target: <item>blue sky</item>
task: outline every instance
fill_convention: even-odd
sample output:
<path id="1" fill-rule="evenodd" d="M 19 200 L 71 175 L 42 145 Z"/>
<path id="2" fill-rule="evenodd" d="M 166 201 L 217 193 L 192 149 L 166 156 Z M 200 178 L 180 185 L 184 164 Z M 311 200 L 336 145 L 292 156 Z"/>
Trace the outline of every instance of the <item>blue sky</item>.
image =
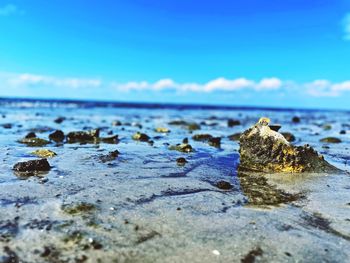
<path id="1" fill-rule="evenodd" d="M 350 97 L 350 1 L 344 0 L 269 0 L 217 0 L 213 1 L 173 0 L 88 1 L 76 0 L 49 1 L 45 0 L 15 1 L 0 0 L 0 96 L 89 99 L 130 101 L 192 103 L 289 107 L 347 108 Z"/>

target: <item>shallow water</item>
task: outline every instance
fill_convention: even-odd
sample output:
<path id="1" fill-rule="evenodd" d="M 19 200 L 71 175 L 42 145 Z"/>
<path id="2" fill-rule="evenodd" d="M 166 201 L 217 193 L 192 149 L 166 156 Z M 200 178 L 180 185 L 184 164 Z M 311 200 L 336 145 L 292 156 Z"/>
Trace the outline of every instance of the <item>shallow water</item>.
<path id="1" fill-rule="evenodd" d="M 0 128 L 1 161 L 0 168 L 0 263 L 10 259 L 19 262 L 110 262 L 255 262 L 345 262 L 350 260 L 350 178 L 348 174 L 258 175 L 237 173 L 239 159 L 237 142 L 229 140 L 227 136 L 244 130 L 253 124 L 262 116 L 269 116 L 274 123 L 282 123 L 282 131 L 292 132 L 296 137 L 295 145 L 308 143 L 325 156 L 327 160 L 341 169 L 348 170 L 350 139 L 350 114 L 345 112 L 307 111 L 248 109 L 227 109 L 213 108 L 207 109 L 179 107 L 161 108 L 103 107 L 93 104 L 15 102 L 1 102 L 0 115 L 0 125 L 10 123 L 12 128 Z M 15 174 L 12 169 L 17 162 L 38 159 L 30 153 L 39 148 L 16 142 L 34 129 L 38 137 L 46 139 L 53 130 L 59 129 L 65 132 L 100 128 L 102 137 L 112 133 L 119 135 L 120 142 L 116 144 L 59 144 L 51 143 L 43 148 L 53 150 L 58 156 L 48 159 L 52 169 L 48 173 L 24 178 Z M 222 137 L 220 149 L 190 139 L 193 135 L 202 133 Z M 187 137 L 195 152 L 185 153 L 169 150 L 169 145 L 180 143 Z M 168 125 L 173 120 L 183 120 L 200 124 L 201 129 L 191 132 L 180 126 Z M 134 141 L 131 137 L 137 130 L 150 136 L 154 144 Z M 100 156 L 116 149 L 121 153 L 116 160 L 101 163 Z M 320 144 L 319 139 L 333 135 L 343 141 L 338 144 Z M 222 180 L 230 182 L 233 187 L 229 190 L 218 189 L 216 183 Z M 240 120 L 241 125 L 229 128 L 226 121 L 230 118 Z M 171 131 L 168 135 L 154 132 L 155 127 L 168 127 Z M 178 166 L 175 160 L 184 156 L 188 162 L 183 166 Z M 301 122 L 297 124 L 290 122 L 293 116 L 301 116 Z M 59 125 L 53 121 L 60 116 L 67 118 Z M 112 126 L 112 121 L 120 120 L 122 126 Z M 347 134 L 339 134 L 340 130 L 346 130 Z M 332 129 L 327 129 L 324 124 L 330 124 Z"/>

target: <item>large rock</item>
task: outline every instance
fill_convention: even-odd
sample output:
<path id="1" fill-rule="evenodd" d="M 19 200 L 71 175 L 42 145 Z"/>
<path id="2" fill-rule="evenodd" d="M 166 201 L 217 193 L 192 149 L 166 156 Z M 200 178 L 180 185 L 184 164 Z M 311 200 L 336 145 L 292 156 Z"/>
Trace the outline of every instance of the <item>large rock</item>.
<path id="1" fill-rule="evenodd" d="M 318 154 L 313 148 L 308 145 L 300 146 L 294 146 L 289 143 L 281 133 L 273 130 L 269 127 L 270 120 L 267 118 L 261 118 L 257 123 L 242 134 L 240 138 L 240 147 L 239 151 L 240 155 L 240 170 L 246 170 L 262 172 L 291 172 L 295 173 L 306 172 L 334 172 L 339 170 L 324 160 L 323 156 Z"/>

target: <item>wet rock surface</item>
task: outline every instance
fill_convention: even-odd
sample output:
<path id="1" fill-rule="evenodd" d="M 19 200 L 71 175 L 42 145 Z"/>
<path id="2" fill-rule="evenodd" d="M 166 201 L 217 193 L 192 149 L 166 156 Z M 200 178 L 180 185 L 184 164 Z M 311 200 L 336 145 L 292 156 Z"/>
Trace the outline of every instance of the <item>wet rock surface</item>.
<path id="1" fill-rule="evenodd" d="M 13 170 L 19 172 L 40 172 L 49 171 L 51 167 L 47 160 L 48 159 L 40 159 L 38 160 L 32 160 L 24 162 L 18 162 L 18 163 L 14 165 Z"/>
<path id="2" fill-rule="evenodd" d="M 244 132 L 240 138 L 240 170 L 247 170 L 269 172 L 314 172 L 318 173 L 327 172 L 333 172 L 337 171 L 337 168 L 328 163 L 323 156 L 319 154 L 310 145 L 298 146 L 293 146 L 286 140 L 282 134 L 270 129 L 269 124 L 270 120 L 267 118 L 261 118 L 255 125 Z"/>
<path id="3" fill-rule="evenodd" d="M 239 163 L 239 142 L 228 139 L 229 135 L 243 132 L 256 122 L 259 111 L 166 109 L 103 108 L 99 107 L 61 107 L 49 108 L 34 103 L 32 108 L 27 104 L 17 106 L 13 104 L 1 107 L 2 111 L 14 124 L 11 129 L 0 129 L 1 160 L 0 187 L 0 261 L 29 262 L 233 262 L 348 262 L 350 257 L 349 246 L 350 227 L 349 204 L 350 176 L 343 173 L 285 173 L 281 174 L 237 171 Z M 341 129 L 348 130 L 349 119 L 347 113 L 263 111 L 277 123 L 282 123 L 281 131 L 291 132 L 298 140 L 294 142 L 296 146 L 309 144 L 329 162 L 343 170 L 348 170 L 350 134 L 338 135 Z M 69 143 L 65 138 L 57 143 L 53 139 L 44 147 L 58 154 L 49 160 L 50 171 L 28 173 L 36 176 L 18 177 L 12 166 L 18 162 L 33 161 L 32 152 L 41 148 L 30 148 L 17 141 L 31 131 L 35 132 L 37 137 L 48 140 L 50 134 L 59 129 L 65 134 L 76 131 L 88 132 L 98 127 L 101 133 L 92 140 Z M 187 123 L 199 123 L 201 131 L 192 132 L 184 125 L 172 125 L 170 133 L 164 134 L 155 132 L 155 127 L 166 127 L 174 120 L 183 120 Z M 208 142 L 196 141 L 191 138 L 198 133 L 221 138 L 220 148 L 208 147 Z M 133 140 L 131 136 L 137 132 L 145 133 L 154 141 L 152 145 Z M 173 151 L 168 148 L 184 140 L 183 145 L 191 145 L 192 152 Z M 339 136 L 343 142 L 338 144 L 320 143 L 321 138 Z M 101 142 L 101 138 L 110 137 L 118 133 L 119 144 Z M 228 119 L 239 120 L 241 124 L 228 128 Z M 322 128 L 323 123 L 332 123 L 332 130 L 326 130 Z M 53 122 L 59 116 L 65 116 L 65 120 L 60 124 Z M 293 123 L 290 116 L 300 116 L 300 123 Z M 188 161 L 183 165 L 177 165 L 180 157 Z M 120 120 L 120 125 L 112 126 L 114 120 Z M 121 154 L 114 153 L 117 147 Z"/>

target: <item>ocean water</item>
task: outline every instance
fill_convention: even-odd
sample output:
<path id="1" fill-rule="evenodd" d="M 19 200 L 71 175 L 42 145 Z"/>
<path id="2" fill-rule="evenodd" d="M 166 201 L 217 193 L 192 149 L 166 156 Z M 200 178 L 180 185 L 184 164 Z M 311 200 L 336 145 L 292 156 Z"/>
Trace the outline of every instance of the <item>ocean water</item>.
<path id="1" fill-rule="evenodd" d="M 291 132 L 296 138 L 294 145 L 310 144 L 330 162 L 344 171 L 348 171 L 350 139 L 350 113 L 341 111 L 242 108 L 189 105 L 163 105 L 66 101 L 4 100 L 0 101 L 0 172 L 0 263 L 12 258 L 20 262 L 239 262 L 343 262 L 350 261 L 350 179 L 348 173 L 332 174 L 294 174 L 257 176 L 237 173 L 239 163 L 238 142 L 230 140 L 228 136 L 244 131 L 264 116 L 282 125 L 281 132 Z M 119 143 L 56 144 L 52 142 L 43 147 L 30 147 L 17 141 L 33 130 L 39 138 L 48 139 L 48 135 L 58 129 L 66 133 L 99 128 L 102 137 L 119 135 Z M 13 172 L 13 167 L 17 162 L 38 159 L 31 152 L 40 148 L 52 150 L 58 155 L 48 159 L 52 169 L 47 173 L 24 177 Z M 221 147 L 217 148 L 191 138 L 196 134 L 208 134 L 221 138 Z M 186 154 L 168 148 L 182 142 L 187 137 L 194 151 Z M 200 129 L 191 131 L 180 125 L 168 124 L 179 120 L 199 124 Z M 134 141 L 131 136 L 138 131 L 147 134 L 154 143 Z M 117 149 L 121 154 L 114 160 L 103 162 L 100 158 Z M 328 144 L 319 141 L 325 137 L 338 137 L 342 143 Z M 229 182 L 233 188 L 226 190 L 217 187 L 219 181 Z M 170 129 L 169 133 L 155 133 L 156 127 L 166 127 Z M 240 125 L 228 127 L 228 119 L 240 120 Z M 187 163 L 180 167 L 175 160 L 180 157 L 186 158 Z M 300 116 L 300 123 L 292 123 L 292 116 Z M 54 121 L 59 117 L 64 117 L 62 124 Z M 113 126 L 113 121 L 119 121 L 121 125 Z"/>

